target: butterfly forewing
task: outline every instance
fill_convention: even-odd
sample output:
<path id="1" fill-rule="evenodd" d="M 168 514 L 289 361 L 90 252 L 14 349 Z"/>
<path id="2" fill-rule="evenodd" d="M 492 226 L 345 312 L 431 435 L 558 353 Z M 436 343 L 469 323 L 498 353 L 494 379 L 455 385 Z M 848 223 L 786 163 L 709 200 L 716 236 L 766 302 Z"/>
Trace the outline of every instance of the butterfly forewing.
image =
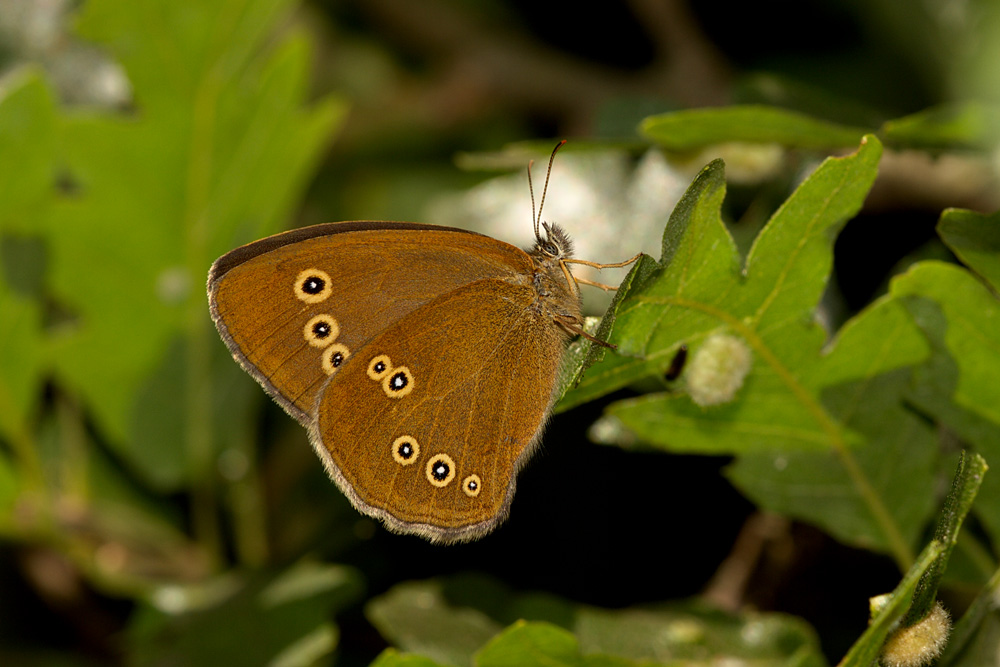
<path id="1" fill-rule="evenodd" d="M 471 539 L 491 530 L 506 514 L 513 494 L 515 474 L 535 445 L 549 407 L 565 337 L 539 314 L 536 291 L 523 276 L 518 278 L 481 280 L 438 297 L 399 320 L 362 347 L 334 374 L 319 399 L 316 421 L 310 432 L 313 443 L 335 479 L 360 510 L 385 520 L 391 528 L 443 541 Z"/>
<path id="2" fill-rule="evenodd" d="M 327 380 L 378 333 L 391 327 L 425 303 L 482 278 L 531 275 L 531 260 L 522 250 L 491 238 L 459 230 L 406 223 L 330 223 L 271 237 L 234 250 L 216 261 L 209 276 L 209 298 L 214 321 L 232 354 L 292 416 L 308 427 L 317 395 Z"/>

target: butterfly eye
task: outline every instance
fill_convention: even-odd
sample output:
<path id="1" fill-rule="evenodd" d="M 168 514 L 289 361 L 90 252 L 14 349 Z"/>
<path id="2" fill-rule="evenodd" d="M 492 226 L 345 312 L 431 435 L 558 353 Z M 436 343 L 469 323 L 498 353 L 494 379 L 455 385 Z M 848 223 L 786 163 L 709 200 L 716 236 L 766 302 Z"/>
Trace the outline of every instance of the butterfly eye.
<path id="1" fill-rule="evenodd" d="M 477 496 L 481 490 L 481 481 L 478 475 L 473 474 L 465 478 L 462 483 L 462 489 L 468 496 L 473 497 Z"/>
<path id="2" fill-rule="evenodd" d="M 296 297 L 309 304 L 319 303 L 327 299 L 332 293 L 332 283 L 329 275 L 322 270 L 311 268 L 298 273 L 294 286 L 294 290 Z"/>
<path id="3" fill-rule="evenodd" d="M 455 465 L 451 457 L 446 454 L 441 453 L 434 456 L 428 461 L 426 468 L 426 475 L 428 480 L 433 486 L 441 488 L 448 485 L 452 481 L 455 476 Z"/>
<path id="4" fill-rule="evenodd" d="M 342 344 L 338 343 L 330 346 L 323 353 L 321 359 L 321 368 L 329 375 L 333 375 L 343 363 L 350 356 L 350 352 L 348 348 Z"/>
<path id="5" fill-rule="evenodd" d="M 311 346 L 318 347 L 325 347 L 334 341 L 339 336 L 339 326 L 335 318 L 326 314 L 321 314 L 313 317 L 306 324 L 303 330 L 304 337 Z"/>
<path id="6" fill-rule="evenodd" d="M 420 448 L 416 439 L 409 435 L 404 435 L 399 437 L 393 442 L 392 449 L 392 454 L 395 461 L 401 465 L 406 466 L 415 462 L 419 456 Z"/>
<path id="7" fill-rule="evenodd" d="M 413 377 L 408 368 L 404 366 L 402 366 L 392 369 L 392 373 L 386 375 L 382 382 L 383 389 L 388 396 L 395 398 L 401 398 L 409 394 L 413 389 Z"/>

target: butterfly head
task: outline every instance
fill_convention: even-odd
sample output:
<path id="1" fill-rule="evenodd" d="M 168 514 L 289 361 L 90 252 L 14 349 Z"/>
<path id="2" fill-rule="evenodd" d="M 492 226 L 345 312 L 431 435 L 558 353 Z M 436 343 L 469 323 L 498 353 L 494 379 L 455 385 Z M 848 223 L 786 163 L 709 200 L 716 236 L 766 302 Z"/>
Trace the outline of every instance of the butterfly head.
<path id="1" fill-rule="evenodd" d="M 567 232 L 558 225 L 542 221 L 541 226 L 545 233 L 545 238 L 540 234 L 536 234 L 536 242 L 532 254 L 552 260 L 560 261 L 572 257 L 573 249 L 573 243 Z"/>

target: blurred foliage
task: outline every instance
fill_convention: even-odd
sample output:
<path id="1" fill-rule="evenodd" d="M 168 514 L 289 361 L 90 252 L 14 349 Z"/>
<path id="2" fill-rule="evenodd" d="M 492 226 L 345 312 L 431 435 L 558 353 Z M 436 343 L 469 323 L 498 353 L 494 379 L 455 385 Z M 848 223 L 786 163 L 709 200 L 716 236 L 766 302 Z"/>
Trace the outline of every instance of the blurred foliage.
<path id="1" fill-rule="evenodd" d="M 1000 186 L 1000 11 L 992 0 L 840 3 L 826 0 L 770 7 L 734 3 L 629 2 L 574 14 L 570 29 L 560 8 L 518 2 L 295 0 L 5 0 L 0 6 L 0 664 L 687 665 L 732 661 L 753 665 L 875 665 L 886 636 L 920 621 L 940 597 L 957 621 L 939 665 L 985 665 L 1000 652 L 1000 478 L 986 469 L 1000 458 Z M 326 478 L 298 429 L 231 360 L 211 326 L 202 288 L 210 262 L 234 247 L 288 227 L 336 219 L 410 219 L 471 227 L 523 245 L 531 235 L 523 166 L 548 154 L 555 134 L 572 138 L 555 165 L 545 212 L 571 229 L 581 257 L 609 262 L 644 251 L 636 267 L 601 279 L 623 281 L 614 298 L 586 302 L 616 353 L 577 340 L 567 356 L 561 398 L 541 455 L 523 472 L 509 523 L 478 543 L 444 548 L 392 534 L 354 511 Z M 744 342 L 753 362 L 729 401 L 706 408 L 691 402 L 688 373 L 665 375 L 683 344 L 690 364 L 706 341 L 721 334 Z M 866 598 L 892 590 L 875 605 L 868 624 Z"/>

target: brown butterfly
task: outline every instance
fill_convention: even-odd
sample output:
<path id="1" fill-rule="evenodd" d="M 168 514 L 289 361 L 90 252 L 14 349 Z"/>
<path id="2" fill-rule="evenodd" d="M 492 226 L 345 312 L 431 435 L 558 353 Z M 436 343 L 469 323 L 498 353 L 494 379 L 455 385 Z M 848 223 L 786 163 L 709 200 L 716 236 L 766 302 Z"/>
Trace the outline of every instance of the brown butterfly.
<path id="1" fill-rule="evenodd" d="M 307 428 L 313 446 L 330 475 L 359 511 L 382 520 L 393 531 L 418 534 L 434 542 L 451 542 L 476 539 L 494 529 L 508 515 L 518 471 L 535 450 L 554 399 L 558 368 L 568 341 L 578 334 L 599 342 L 583 331 L 579 283 L 614 288 L 573 277 L 568 264 L 577 263 L 599 268 L 624 266 L 636 260 L 606 266 L 572 258 L 571 238 L 558 226 L 540 221 L 549 175 L 537 213 L 533 215 L 536 244 L 527 252 L 498 240 L 460 229 L 413 223 L 368 221 L 321 224 L 272 236 L 233 250 L 215 261 L 208 276 L 208 294 L 212 318 L 233 356 L 289 414 Z"/>

